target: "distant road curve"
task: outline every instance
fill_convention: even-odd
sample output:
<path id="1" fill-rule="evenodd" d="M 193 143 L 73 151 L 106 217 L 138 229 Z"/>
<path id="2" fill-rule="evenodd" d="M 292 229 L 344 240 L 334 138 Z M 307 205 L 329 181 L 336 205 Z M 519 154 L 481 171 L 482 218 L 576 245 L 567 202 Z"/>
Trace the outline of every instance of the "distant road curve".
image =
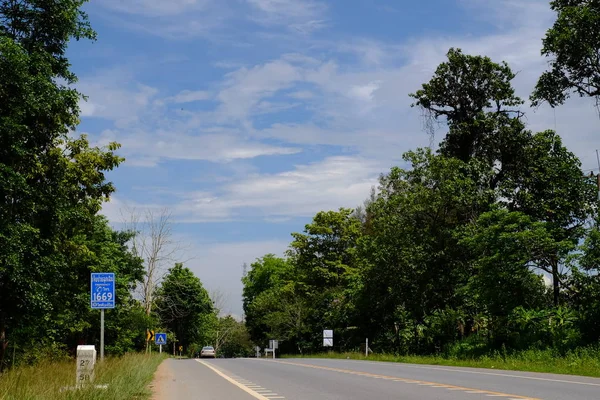
<path id="1" fill-rule="evenodd" d="M 262 359 L 242 358 L 237 359 L 183 360 L 168 360 L 161 367 L 168 369 L 169 382 L 159 384 L 162 393 L 156 395 L 155 400 L 179 399 L 183 400 L 206 399 L 250 400 L 254 399 L 303 400 L 368 400 L 387 399 L 446 400 L 482 399 L 543 400 L 600 400 L 600 379 L 572 376 L 483 369 L 447 367 L 364 361 L 323 359 Z"/>

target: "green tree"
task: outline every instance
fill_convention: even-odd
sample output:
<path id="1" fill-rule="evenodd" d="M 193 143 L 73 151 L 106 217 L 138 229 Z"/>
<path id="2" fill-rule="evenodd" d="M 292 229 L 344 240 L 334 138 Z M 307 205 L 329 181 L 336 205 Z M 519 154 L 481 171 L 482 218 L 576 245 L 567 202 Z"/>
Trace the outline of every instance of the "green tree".
<path id="1" fill-rule="evenodd" d="M 507 176 L 500 189 L 504 204 L 512 211 L 519 211 L 531 217 L 533 221 L 545 222 L 547 231 L 550 235 L 547 244 L 536 253 L 538 267 L 550 274 L 553 279 L 553 295 L 555 307 L 559 303 L 561 282 L 566 274 L 560 270 L 569 267 L 564 261 L 571 252 L 576 250 L 579 241 L 584 237 L 586 225 L 595 214 L 597 190 L 594 180 L 583 175 L 580 159 L 562 145 L 561 137 L 551 130 L 535 134 L 524 148 L 524 160 L 520 163 L 521 167 Z"/>
<path id="2" fill-rule="evenodd" d="M 107 149 L 90 148 L 85 137 L 73 138 L 68 136 L 78 123 L 80 94 L 69 85 L 77 82 L 65 54 L 70 39 L 96 38 L 82 9 L 83 0 L 27 0 L 17 1 L 1 0 L 0 6 L 0 322 L 1 353 L 6 348 L 7 338 L 19 331 L 19 340 L 27 341 L 40 336 L 39 332 L 55 332 L 54 320 L 61 312 L 53 308 L 70 292 L 58 289 L 73 272 L 69 260 L 79 256 L 75 237 L 94 232 L 94 217 L 103 202 L 115 189 L 105 181 L 104 172 L 116 167 L 122 160 L 114 154 L 118 144 L 110 144 Z"/>
<path id="3" fill-rule="evenodd" d="M 216 342 L 214 346 L 217 354 L 226 357 L 248 357 L 254 353 L 252 342 L 249 334 L 244 323 L 236 320 L 230 315 L 224 316 L 226 317 L 219 318 L 218 323 L 215 327 L 216 332 L 215 333 Z"/>
<path id="4" fill-rule="evenodd" d="M 251 264 L 251 269 L 241 278 L 244 285 L 243 292 L 243 304 L 247 329 L 253 341 L 257 343 L 262 343 L 269 339 L 268 334 L 285 335 L 281 328 L 280 320 L 273 320 L 273 314 L 279 312 L 282 307 L 282 293 L 293 289 L 292 285 L 293 277 L 291 264 L 285 259 L 277 257 L 272 254 L 268 254 Z M 296 322 L 303 322 L 302 318 Z"/>
<path id="5" fill-rule="evenodd" d="M 353 210 L 343 208 L 338 211 L 318 212 L 311 223 L 306 225 L 303 233 L 291 233 L 294 239 L 287 254 L 294 269 L 295 292 L 305 298 L 305 302 L 312 305 L 315 310 L 312 318 L 314 326 L 312 330 L 317 333 L 326 328 L 338 330 L 349 326 L 353 318 L 352 312 L 353 298 L 352 283 L 357 279 L 359 267 L 360 269 L 357 244 L 362 234 L 362 222 L 353 215 Z M 300 304 L 295 302 L 296 308 Z"/>
<path id="6" fill-rule="evenodd" d="M 431 80 L 415 93 L 409 95 L 416 100 L 412 106 L 419 106 L 428 113 L 432 119 L 442 119 L 448 124 L 449 130 L 440 146 L 440 154 L 449 157 L 455 157 L 465 162 L 472 158 L 476 158 L 487 161 L 490 166 L 501 160 L 502 168 L 507 169 L 519 148 L 518 143 L 523 140 L 522 135 L 523 126 L 519 119 L 522 113 L 518 108 L 523 102 L 515 93 L 511 83 L 515 75 L 506 63 L 494 63 L 489 57 L 465 55 L 460 49 L 451 48 L 447 54 L 448 61 L 441 63 L 437 68 Z"/>
<path id="7" fill-rule="evenodd" d="M 533 272 L 535 265 L 535 250 L 540 247 L 540 243 L 550 240 L 548 231 L 545 223 L 534 222 L 525 214 L 518 212 L 510 212 L 504 209 L 497 209 L 481 215 L 475 224 L 468 227 L 460 233 L 461 243 L 469 248 L 473 256 L 475 269 L 467 288 L 473 295 L 477 303 L 491 316 L 496 319 L 500 317 L 499 324 L 506 323 L 506 319 L 516 307 L 535 308 L 544 307 L 544 285 L 541 277 Z"/>
<path id="8" fill-rule="evenodd" d="M 182 263 L 176 263 L 174 267 L 170 268 L 157 293 L 156 309 L 162 324 L 175 334 L 178 342 L 186 348 L 190 345 L 199 342 L 203 339 L 203 330 L 206 329 L 207 316 L 214 316 L 212 303 L 199 278 L 195 276 L 189 268 L 185 268 Z"/>
<path id="9" fill-rule="evenodd" d="M 531 97 L 534 106 L 546 101 L 553 107 L 563 104 L 573 91 L 582 97 L 594 97 L 597 102 L 600 95 L 600 2 L 587 0 L 554 0 L 550 2 L 551 9 L 557 13 L 557 18 L 552 27 L 547 31 L 543 41 L 542 56 L 551 57 L 548 70 L 541 75 Z"/>
<path id="10" fill-rule="evenodd" d="M 367 326 L 366 331 L 373 339 L 392 331 L 399 335 L 403 329 L 412 329 L 413 351 L 419 351 L 418 326 L 424 324 L 427 316 L 436 310 L 443 310 L 447 307 L 461 308 L 467 300 L 460 289 L 466 285 L 472 273 L 470 261 L 464 248 L 460 246 L 455 234 L 456 229 L 477 219 L 481 213 L 487 211 L 496 193 L 482 185 L 491 172 L 475 160 L 467 164 L 457 159 L 434 154 L 427 148 L 404 154 L 404 160 L 412 165 L 412 169 L 404 170 L 396 167 L 380 179 L 378 199 L 369 206 L 372 217 L 372 234 L 363 241 L 361 253 L 368 267 L 362 270 L 363 298 L 361 307 L 363 323 Z M 379 339 L 400 344 L 402 338 L 393 336 Z"/>

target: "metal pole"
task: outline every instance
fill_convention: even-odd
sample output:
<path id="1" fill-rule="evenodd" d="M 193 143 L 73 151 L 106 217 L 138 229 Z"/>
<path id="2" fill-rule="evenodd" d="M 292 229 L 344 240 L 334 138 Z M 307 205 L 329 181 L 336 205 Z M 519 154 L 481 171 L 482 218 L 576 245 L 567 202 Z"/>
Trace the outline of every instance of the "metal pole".
<path id="1" fill-rule="evenodd" d="M 368 356 L 368 347 L 369 349 L 368 342 L 368 338 L 366 338 L 366 342 L 365 355 Z"/>
<path id="2" fill-rule="evenodd" d="M 102 362 L 104 359 L 104 309 L 101 309 L 101 323 L 100 342 L 100 356 Z"/>
<path id="3" fill-rule="evenodd" d="M 162 345 L 163 344 L 159 345 L 159 352 L 161 355 L 162 351 Z"/>
<path id="4" fill-rule="evenodd" d="M 272 351 L 273 355 L 273 359 L 277 358 L 275 356 L 275 350 L 276 352 L 275 348 L 275 344 L 273 342 L 273 353 Z"/>

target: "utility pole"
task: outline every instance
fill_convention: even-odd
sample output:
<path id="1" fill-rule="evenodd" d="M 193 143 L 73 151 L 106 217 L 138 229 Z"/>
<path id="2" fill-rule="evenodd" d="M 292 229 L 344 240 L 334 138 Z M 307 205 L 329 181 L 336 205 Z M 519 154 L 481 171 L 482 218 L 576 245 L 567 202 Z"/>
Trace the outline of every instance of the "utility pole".
<path id="1" fill-rule="evenodd" d="M 598 201 L 600 201 L 600 156 L 598 150 L 596 150 L 597 160 L 598 164 L 599 172 L 596 176 L 597 180 L 598 192 Z"/>

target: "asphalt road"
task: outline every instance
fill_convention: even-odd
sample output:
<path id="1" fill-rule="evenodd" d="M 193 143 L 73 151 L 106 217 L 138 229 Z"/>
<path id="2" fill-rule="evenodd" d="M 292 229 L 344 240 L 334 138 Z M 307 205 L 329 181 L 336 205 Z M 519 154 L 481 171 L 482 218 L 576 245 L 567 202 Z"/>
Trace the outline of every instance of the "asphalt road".
<path id="1" fill-rule="evenodd" d="M 260 399 L 297 400 L 377 400 L 381 399 L 416 400 L 471 400 L 488 399 L 600 400 L 600 379 L 561 375 L 529 373 L 483 369 L 445 367 L 345 360 L 307 359 L 236 359 L 172 360 L 166 361 L 172 377 L 165 388 L 163 398 L 180 400 L 205 399 L 244 400 Z"/>

